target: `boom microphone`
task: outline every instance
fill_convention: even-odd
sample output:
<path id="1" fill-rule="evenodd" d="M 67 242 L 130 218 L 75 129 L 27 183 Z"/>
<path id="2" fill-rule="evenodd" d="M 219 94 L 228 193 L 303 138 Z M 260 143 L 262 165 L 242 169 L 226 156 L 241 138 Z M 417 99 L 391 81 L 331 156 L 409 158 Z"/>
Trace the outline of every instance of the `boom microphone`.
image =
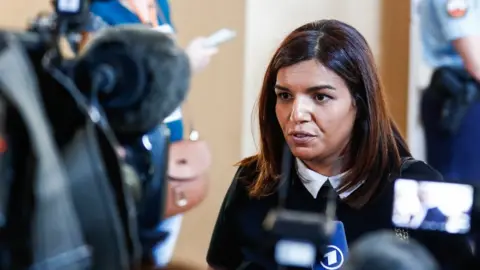
<path id="1" fill-rule="evenodd" d="M 117 134 L 128 135 L 145 134 L 157 126 L 180 105 L 186 96 L 189 88 L 191 71 L 188 58 L 186 54 L 169 35 L 152 29 L 143 25 L 121 25 L 101 30 L 84 49 L 81 53 L 75 65 L 73 75 L 80 89 L 88 96 L 95 96 L 104 110 L 111 126 Z"/>
<path id="2" fill-rule="evenodd" d="M 410 238 L 408 242 L 400 239 L 393 233 L 385 231 L 386 232 L 377 232 L 371 233 L 358 240 L 353 246 L 348 259 L 343 269 L 348 270 L 435 270 L 440 268 L 431 254 L 417 242 Z"/>

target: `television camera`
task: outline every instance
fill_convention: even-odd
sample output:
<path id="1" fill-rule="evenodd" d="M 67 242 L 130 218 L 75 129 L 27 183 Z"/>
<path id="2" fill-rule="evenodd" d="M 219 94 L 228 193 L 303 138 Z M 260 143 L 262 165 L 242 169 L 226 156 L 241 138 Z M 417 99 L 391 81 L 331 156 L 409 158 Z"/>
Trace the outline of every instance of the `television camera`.
<path id="1" fill-rule="evenodd" d="M 149 150 L 142 141 L 143 135 L 159 126 L 165 117 L 181 104 L 188 90 L 190 73 L 187 57 L 168 35 L 130 27 L 107 30 L 82 53 L 72 56 L 65 47 L 79 36 L 91 18 L 88 7 L 91 1 L 81 0 L 54 0 L 55 13 L 51 16 L 39 16 L 24 32 L 0 31 L 0 269 L 137 269 L 147 257 L 148 248 L 164 236 L 153 228 L 162 219 L 165 200 L 167 151 L 169 142 L 167 129 L 160 127 L 161 161 L 153 162 Z M 161 90 L 161 80 L 176 80 L 176 92 L 169 94 Z M 165 56 L 165 64 L 157 64 L 164 59 L 155 59 L 147 52 L 137 50 L 142 46 L 143 50 L 155 48 L 155 55 Z M 131 45 L 140 38 L 145 38 L 146 42 L 141 45 Z M 159 67 L 159 72 L 152 71 L 155 65 Z M 165 44 L 156 47 L 148 44 Z M 154 108 L 161 112 L 151 113 Z"/>

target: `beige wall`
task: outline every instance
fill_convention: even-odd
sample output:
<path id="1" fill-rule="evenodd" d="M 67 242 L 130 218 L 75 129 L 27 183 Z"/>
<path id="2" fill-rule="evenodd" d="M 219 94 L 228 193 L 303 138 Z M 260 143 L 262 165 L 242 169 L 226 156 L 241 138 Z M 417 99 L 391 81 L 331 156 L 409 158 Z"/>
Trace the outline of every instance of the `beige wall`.
<path id="1" fill-rule="evenodd" d="M 210 237 L 220 204 L 235 172 L 233 164 L 240 159 L 241 139 L 242 106 L 244 47 L 245 9 L 244 0 L 172 0 L 173 19 L 178 30 L 181 44 L 185 44 L 192 38 L 199 35 L 208 35 L 221 28 L 227 27 L 236 30 L 238 35 L 234 41 L 223 44 L 208 69 L 195 76 L 190 94 L 189 105 L 194 116 L 196 125 L 205 139 L 210 143 L 213 151 L 213 167 L 211 173 L 211 184 L 210 195 L 199 208 L 194 210 L 186 215 L 175 255 L 177 260 L 187 260 L 203 267 Z"/>
<path id="2" fill-rule="evenodd" d="M 21 28 L 27 25 L 27 21 L 35 16 L 39 11 L 48 10 L 50 1 L 48 0 L 2 0 L 0 3 L 0 27 L 17 28 Z"/>
<path id="3" fill-rule="evenodd" d="M 407 136 L 407 112 L 408 94 L 409 56 L 410 0 L 396 1 L 382 0 L 381 17 L 381 45 L 380 58 L 376 60 L 379 63 L 380 71 L 388 98 L 390 110 L 394 118 L 404 135 Z"/>

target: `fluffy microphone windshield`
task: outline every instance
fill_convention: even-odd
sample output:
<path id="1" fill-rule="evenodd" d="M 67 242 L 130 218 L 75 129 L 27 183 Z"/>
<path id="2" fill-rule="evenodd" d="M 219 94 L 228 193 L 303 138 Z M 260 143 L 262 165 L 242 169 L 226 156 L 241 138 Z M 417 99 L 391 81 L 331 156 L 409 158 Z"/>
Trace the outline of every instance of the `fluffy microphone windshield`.
<path id="1" fill-rule="evenodd" d="M 91 94 L 87 89 L 91 90 L 94 81 L 99 72 L 100 68 L 108 67 L 110 80 L 106 80 L 103 84 L 113 84 L 108 87 L 108 92 L 101 89 L 97 96 L 99 101 L 106 113 L 109 121 L 116 133 L 125 134 L 145 134 L 158 125 L 179 106 L 186 96 L 189 88 L 191 74 L 189 60 L 184 50 L 179 47 L 171 35 L 163 33 L 142 25 L 121 25 L 102 30 L 88 43 L 80 54 L 75 72 L 75 77 L 78 84 L 83 86 L 82 91 L 87 94 Z"/>
<path id="2" fill-rule="evenodd" d="M 399 239 L 396 235 L 388 231 L 381 231 L 368 234 L 361 238 L 355 243 L 350 251 L 348 260 L 342 270 L 436 270 L 440 269 L 432 255 L 423 247 L 417 242 L 412 239 L 407 241 Z"/>

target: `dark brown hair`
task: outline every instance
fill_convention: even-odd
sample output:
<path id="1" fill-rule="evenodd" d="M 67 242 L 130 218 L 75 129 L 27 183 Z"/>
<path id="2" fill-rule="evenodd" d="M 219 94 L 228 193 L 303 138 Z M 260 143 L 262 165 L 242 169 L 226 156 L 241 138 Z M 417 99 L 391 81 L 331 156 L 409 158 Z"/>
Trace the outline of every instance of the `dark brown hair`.
<path id="1" fill-rule="evenodd" d="M 357 117 L 355 121 L 350 142 L 346 154 L 346 161 L 343 170 L 347 172 L 339 191 L 347 190 L 361 181 L 365 181 L 361 188 L 348 197 L 347 202 L 354 207 L 360 207 L 371 199 L 382 180 L 388 179 L 390 174 L 396 172 L 401 167 L 401 156 L 410 156 L 408 148 L 391 117 L 388 111 L 385 98 L 371 51 L 364 37 L 355 28 L 336 20 L 320 20 L 300 27 L 287 36 L 275 53 L 267 68 L 258 102 L 258 113 L 261 138 L 259 154 L 240 161 L 239 165 L 247 166 L 256 163 L 258 172 L 249 187 L 249 192 L 252 197 L 259 197 L 271 194 L 278 183 L 281 172 L 281 161 L 282 151 L 285 141 L 283 134 L 275 115 L 276 98 L 274 88 L 279 69 L 307 60 L 315 59 L 338 75 L 345 81 L 354 100 L 357 111 Z"/>

